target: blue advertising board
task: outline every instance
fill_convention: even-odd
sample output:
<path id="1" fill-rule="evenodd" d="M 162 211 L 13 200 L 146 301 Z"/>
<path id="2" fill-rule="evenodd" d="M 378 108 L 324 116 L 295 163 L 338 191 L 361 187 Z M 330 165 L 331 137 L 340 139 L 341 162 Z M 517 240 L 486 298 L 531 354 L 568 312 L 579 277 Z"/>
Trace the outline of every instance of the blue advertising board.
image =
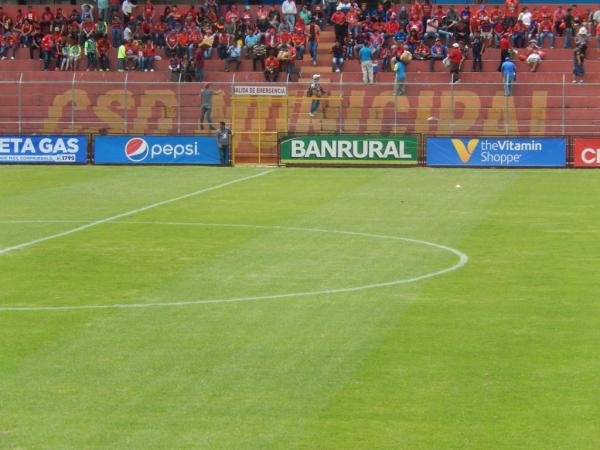
<path id="1" fill-rule="evenodd" d="M 566 163 L 566 138 L 507 138 L 497 137 L 468 138 L 459 137 L 455 138 L 427 138 L 426 144 L 427 166 L 468 166 L 491 167 L 564 167 Z"/>
<path id="2" fill-rule="evenodd" d="M 96 136 L 94 142 L 94 164 L 134 164 L 138 165 L 157 164 L 165 165 L 174 164 L 187 165 L 191 164 L 208 165 L 216 165 L 221 163 L 219 150 L 215 137 L 209 136 Z"/>
<path id="3" fill-rule="evenodd" d="M 88 157 L 88 137 L 83 135 L 0 135 L 0 163 L 19 164 L 86 164 Z"/>

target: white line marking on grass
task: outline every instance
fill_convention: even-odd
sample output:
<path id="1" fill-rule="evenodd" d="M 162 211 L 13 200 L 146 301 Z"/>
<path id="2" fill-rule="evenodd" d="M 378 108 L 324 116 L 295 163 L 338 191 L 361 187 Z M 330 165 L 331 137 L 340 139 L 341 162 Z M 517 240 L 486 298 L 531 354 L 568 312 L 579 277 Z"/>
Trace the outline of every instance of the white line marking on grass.
<path id="1" fill-rule="evenodd" d="M 185 222 L 128 221 L 113 222 L 113 224 L 130 225 L 153 225 L 223 227 L 260 229 L 271 229 L 283 231 L 294 231 L 339 234 L 372 238 L 403 241 L 427 246 L 450 252 L 458 257 L 458 261 L 450 267 L 437 271 L 409 278 L 345 288 L 329 289 L 301 292 L 245 297 L 237 297 L 225 299 L 212 299 L 154 303 L 95 305 L 67 306 L 40 306 L 0 307 L 0 311 L 10 312 L 21 311 L 67 311 L 113 309 L 126 309 L 160 307 L 176 307 L 209 304 L 284 299 L 301 297 L 347 293 L 406 284 L 424 280 L 449 273 L 463 267 L 468 261 L 468 256 L 462 252 L 451 247 L 427 241 L 396 236 L 381 235 L 368 233 L 314 228 L 237 224 L 228 224 Z"/>
<path id="2" fill-rule="evenodd" d="M 1 249 L 0 250 L 0 255 L 4 254 L 50 240 L 66 236 L 112 221 L 168 204 L 195 196 L 231 185 L 272 173 L 275 169 L 265 171 L 249 176 L 233 180 L 186 194 L 176 197 L 151 204 L 143 207 L 128 211 L 106 218 L 87 223 L 78 227 L 51 235 Z"/>

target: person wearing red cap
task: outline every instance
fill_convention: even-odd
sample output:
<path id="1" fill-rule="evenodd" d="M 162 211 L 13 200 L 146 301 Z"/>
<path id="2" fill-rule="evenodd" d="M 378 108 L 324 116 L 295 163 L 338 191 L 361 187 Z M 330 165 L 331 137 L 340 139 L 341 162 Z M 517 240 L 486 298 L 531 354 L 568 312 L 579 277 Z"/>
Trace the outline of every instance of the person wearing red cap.
<path id="1" fill-rule="evenodd" d="M 212 113 L 212 99 L 214 95 L 222 94 L 222 91 L 209 89 L 209 83 L 205 81 L 203 88 L 200 92 L 200 129 L 203 130 L 204 128 L 204 121 L 206 117 L 207 122 L 211 130 L 215 130 L 216 128 L 213 124 L 211 113 Z"/>

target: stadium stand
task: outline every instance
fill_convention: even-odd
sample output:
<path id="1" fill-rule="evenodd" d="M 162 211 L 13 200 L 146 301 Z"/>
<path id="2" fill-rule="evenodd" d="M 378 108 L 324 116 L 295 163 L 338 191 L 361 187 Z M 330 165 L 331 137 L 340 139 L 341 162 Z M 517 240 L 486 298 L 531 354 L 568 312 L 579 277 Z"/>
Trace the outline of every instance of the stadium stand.
<path id="1" fill-rule="evenodd" d="M 573 128 L 580 133 L 596 133 L 600 87 L 597 32 L 600 14 L 589 5 L 564 9 L 557 6 L 524 4 L 511 0 L 502 5 L 459 5 L 455 7 L 425 2 L 406 5 L 386 3 L 360 8 L 346 0 L 304 6 L 288 0 L 281 6 L 218 6 L 210 0 L 203 5 L 108 4 L 108 8 L 86 5 L 4 5 L 0 13 L 4 34 L 0 43 L 0 81 L 3 87 L 0 127 L 2 132 L 155 132 L 200 133 L 198 122 L 200 81 L 209 81 L 225 94 L 216 98 L 213 116 L 231 121 L 241 148 L 247 148 L 248 160 L 256 160 L 256 129 L 261 132 L 264 161 L 272 161 L 277 132 L 424 132 L 442 134 L 457 132 L 500 134 L 517 131 L 527 134 L 563 134 Z M 288 87 L 288 99 L 234 100 L 231 95 L 232 86 L 268 82 L 261 65 L 266 59 L 273 69 L 268 78 Z M 513 98 L 504 98 L 498 66 L 504 54 L 499 46 L 504 35 L 519 72 Z M 316 119 L 309 118 L 306 91 L 312 75 L 319 74 L 329 96 Z M 458 43 L 467 57 L 461 68 L 461 84 L 452 86 L 443 60 L 453 43 Z M 375 84 L 366 86 L 356 51 L 369 43 L 374 51 Z M 393 64 L 396 58 L 407 62 L 407 97 L 393 96 Z M 585 86 L 571 84 L 575 46 L 584 47 Z M 481 68 L 473 67 L 474 41 L 485 41 Z M 530 72 L 527 59 L 531 53 L 540 54 L 543 60 L 535 72 Z M 434 45 L 441 56 L 432 63 L 429 55 Z"/>

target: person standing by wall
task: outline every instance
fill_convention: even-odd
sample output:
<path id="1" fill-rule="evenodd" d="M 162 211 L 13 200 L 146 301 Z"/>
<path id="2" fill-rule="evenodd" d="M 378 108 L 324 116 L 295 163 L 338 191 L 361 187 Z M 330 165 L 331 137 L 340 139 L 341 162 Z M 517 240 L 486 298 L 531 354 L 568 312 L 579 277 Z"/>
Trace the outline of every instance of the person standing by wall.
<path id="1" fill-rule="evenodd" d="M 359 50 L 359 59 L 361 66 L 363 77 L 363 83 L 373 83 L 373 71 L 372 50 L 369 44 L 368 43 Z"/>
<path id="2" fill-rule="evenodd" d="M 311 22 L 306 28 L 307 44 L 313 65 L 317 65 L 317 54 L 319 39 L 320 28 L 316 23 L 314 18 L 311 18 Z"/>
<path id="3" fill-rule="evenodd" d="M 501 69 L 503 80 L 504 92 L 505 96 L 512 96 L 513 83 L 516 79 L 516 67 L 515 65 L 508 56 L 503 64 L 502 63 Z"/>
<path id="4" fill-rule="evenodd" d="M 406 67 L 403 61 L 397 60 L 392 70 L 396 73 L 394 80 L 394 89 L 395 95 L 405 95 L 406 91 L 405 90 Z"/>
<path id="5" fill-rule="evenodd" d="M 284 17 L 284 21 L 287 23 L 290 30 L 293 30 L 295 25 L 297 10 L 296 4 L 294 0 L 284 0 L 281 7 L 281 10 Z"/>
<path id="6" fill-rule="evenodd" d="M 200 129 L 203 130 L 205 118 L 207 119 L 207 122 L 211 130 L 215 130 L 212 120 L 212 101 L 214 95 L 218 95 L 222 93 L 222 91 L 209 89 L 209 84 L 210 83 L 206 82 L 203 88 L 200 92 Z"/>
<path id="7" fill-rule="evenodd" d="M 450 63 L 451 83 L 455 84 L 460 82 L 460 72 L 462 64 L 464 57 L 462 52 L 458 43 L 454 43 L 448 57 Z"/>
<path id="8" fill-rule="evenodd" d="M 584 65 L 585 53 L 582 46 L 575 46 L 574 55 L 573 79 L 572 83 L 583 83 L 584 73 Z"/>
<path id="9" fill-rule="evenodd" d="M 225 122 L 220 122 L 220 126 L 217 130 L 215 135 L 218 147 L 220 152 L 221 164 L 225 165 L 229 165 L 230 163 L 229 155 L 231 142 L 232 132 L 230 129 L 225 126 Z"/>
<path id="10" fill-rule="evenodd" d="M 320 75 L 314 73 L 312 81 L 307 93 L 307 96 L 312 99 L 311 104 L 310 112 L 309 113 L 310 117 L 314 117 L 316 112 L 320 105 L 320 98 L 326 93 L 320 84 L 319 85 Z"/>

